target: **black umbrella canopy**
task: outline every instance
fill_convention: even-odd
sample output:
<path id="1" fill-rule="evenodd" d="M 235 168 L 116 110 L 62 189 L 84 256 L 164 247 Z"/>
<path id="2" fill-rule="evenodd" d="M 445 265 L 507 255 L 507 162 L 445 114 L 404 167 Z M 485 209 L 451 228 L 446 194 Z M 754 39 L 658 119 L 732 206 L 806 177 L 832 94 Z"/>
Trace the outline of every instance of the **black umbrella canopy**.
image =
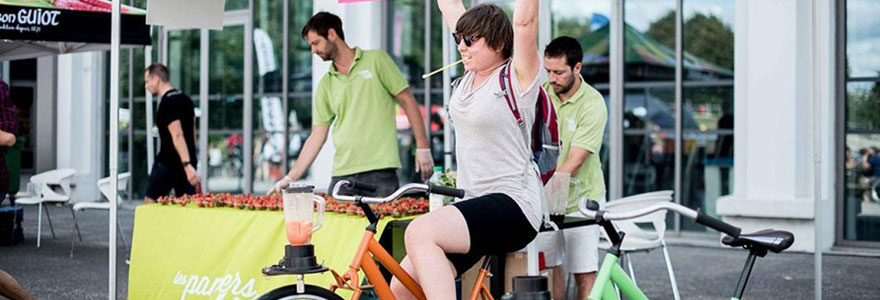
<path id="1" fill-rule="evenodd" d="M 104 0 L 0 0 L 0 60 L 20 59 L 82 51 L 109 50 L 111 21 L 110 7 L 111 2 Z M 125 45 L 149 45 L 151 42 L 149 26 L 145 22 L 145 10 L 131 7 L 123 7 L 121 21 L 121 43 Z"/>

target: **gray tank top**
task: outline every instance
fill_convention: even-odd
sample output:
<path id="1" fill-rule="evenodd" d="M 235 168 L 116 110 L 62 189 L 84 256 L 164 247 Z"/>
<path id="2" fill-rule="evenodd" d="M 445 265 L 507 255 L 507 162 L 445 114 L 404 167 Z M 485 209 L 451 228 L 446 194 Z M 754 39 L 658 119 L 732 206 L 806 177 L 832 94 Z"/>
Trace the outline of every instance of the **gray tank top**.
<path id="1" fill-rule="evenodd" d="M 519 127 L 503 96 L 499 80 L 500 66 L 482 83 L 472 89 L 476 73 L 472 72 L 467 73 L 453 91 L 449 106 L 449 111 L 455 131 L 455 141 L 457 165 L 457 186 L 466 191 L 466 200 L 492 193 L 502 193 L 512 198 L 520 207 L 532 226 L 537 230 L 541 222 L 542 214 L 543 189 L 537 167 L 531 159 L 532 153 L 525 141 L 530 139 L 531 130 L 524 130 Z M 535 120 L 535 105 L 538 96 L 540 75 L 524 89 L 520 87 L 515 71 L 511 71 L 513 88 L 521 114 L 525 122 L 525 128 L 531 128 Z"/>

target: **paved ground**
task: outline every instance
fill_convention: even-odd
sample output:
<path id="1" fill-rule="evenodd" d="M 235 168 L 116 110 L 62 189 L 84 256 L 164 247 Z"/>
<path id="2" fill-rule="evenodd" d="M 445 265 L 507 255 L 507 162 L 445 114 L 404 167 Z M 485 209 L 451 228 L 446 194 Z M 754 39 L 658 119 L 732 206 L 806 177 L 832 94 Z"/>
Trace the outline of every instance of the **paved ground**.
<path id="1" fill-rule="evenodd" d="M 77 243 L 75 257 L 69 258 L 72 229 L 72 218 L 68 207 L 49 207 L 58 239 L 52 239 L 44 217 L 43 245 L 38 250 L 35 246 L 37 207 L 26 206 L 25 211 L 25 242 L 11 247 L 0 247 L 0 268 L 12 274 L 39 299 L 106 299 L 108 290 L 107 229 L 108 215 L 106 211 L 86 211 L 78 214 L 80 228 L 83 234 L 83 242 Z M 731 249 L 682 245 L 679 241 L 669 249 L 682 299 L 730 299 L 747 252 Z M 813 254 L 796 253 L 770 254 L 758 260 L 744 299 L 813 299 Z M 880 292 L 880 258 L 873 257 L 838 255 L 825 255 L 824 260 L 824 299 L 878 299 Z M 672 295 L 661 251 L 633 255 L 637 281 L 651 299 L 671 299 Z M 117 287 L 118 298 L 124 299 L 127 292 L 127 250 L 119 243 Z M 133 221 L 133 212 L 130 206 L 119 211 L 119 219 L 129 242 Z"/>

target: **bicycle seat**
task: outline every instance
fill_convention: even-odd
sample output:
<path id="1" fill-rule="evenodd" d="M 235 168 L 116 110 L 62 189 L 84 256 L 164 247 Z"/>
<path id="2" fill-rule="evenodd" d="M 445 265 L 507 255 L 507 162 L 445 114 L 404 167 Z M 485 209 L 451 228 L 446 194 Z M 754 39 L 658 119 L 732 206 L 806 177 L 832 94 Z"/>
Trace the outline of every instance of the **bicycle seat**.
<path id="1" fill-rule="evenodd" d="M 791 232 L 778 230 L 767 229 L 747 234 L 741 234 L 738 239 L 730 236 L 724 236 L 721 243 L 733 247 L 749 247 L 747 246 L 760 247 L 778 253 L 788 248 L 793 244 L 794 236 Z"/>

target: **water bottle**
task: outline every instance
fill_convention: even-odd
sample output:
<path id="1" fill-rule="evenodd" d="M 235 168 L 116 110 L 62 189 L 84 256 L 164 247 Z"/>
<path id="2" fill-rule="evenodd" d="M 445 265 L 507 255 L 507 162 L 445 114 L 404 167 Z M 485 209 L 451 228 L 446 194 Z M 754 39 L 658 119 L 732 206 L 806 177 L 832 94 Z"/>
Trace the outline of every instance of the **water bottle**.
<path id="1" fill-rule="evenodd" d="M 433 193 L 429 195 L 429 212 L 436 210 L 443 207 L 443 200 L 445 196 Z M 435 166 L 433 170 L 433 174 L 429 179 L 429 184 L 437 186 L 442 186 L 443 184 L 441 178 L 443 170 L 441 166 Z"/>

